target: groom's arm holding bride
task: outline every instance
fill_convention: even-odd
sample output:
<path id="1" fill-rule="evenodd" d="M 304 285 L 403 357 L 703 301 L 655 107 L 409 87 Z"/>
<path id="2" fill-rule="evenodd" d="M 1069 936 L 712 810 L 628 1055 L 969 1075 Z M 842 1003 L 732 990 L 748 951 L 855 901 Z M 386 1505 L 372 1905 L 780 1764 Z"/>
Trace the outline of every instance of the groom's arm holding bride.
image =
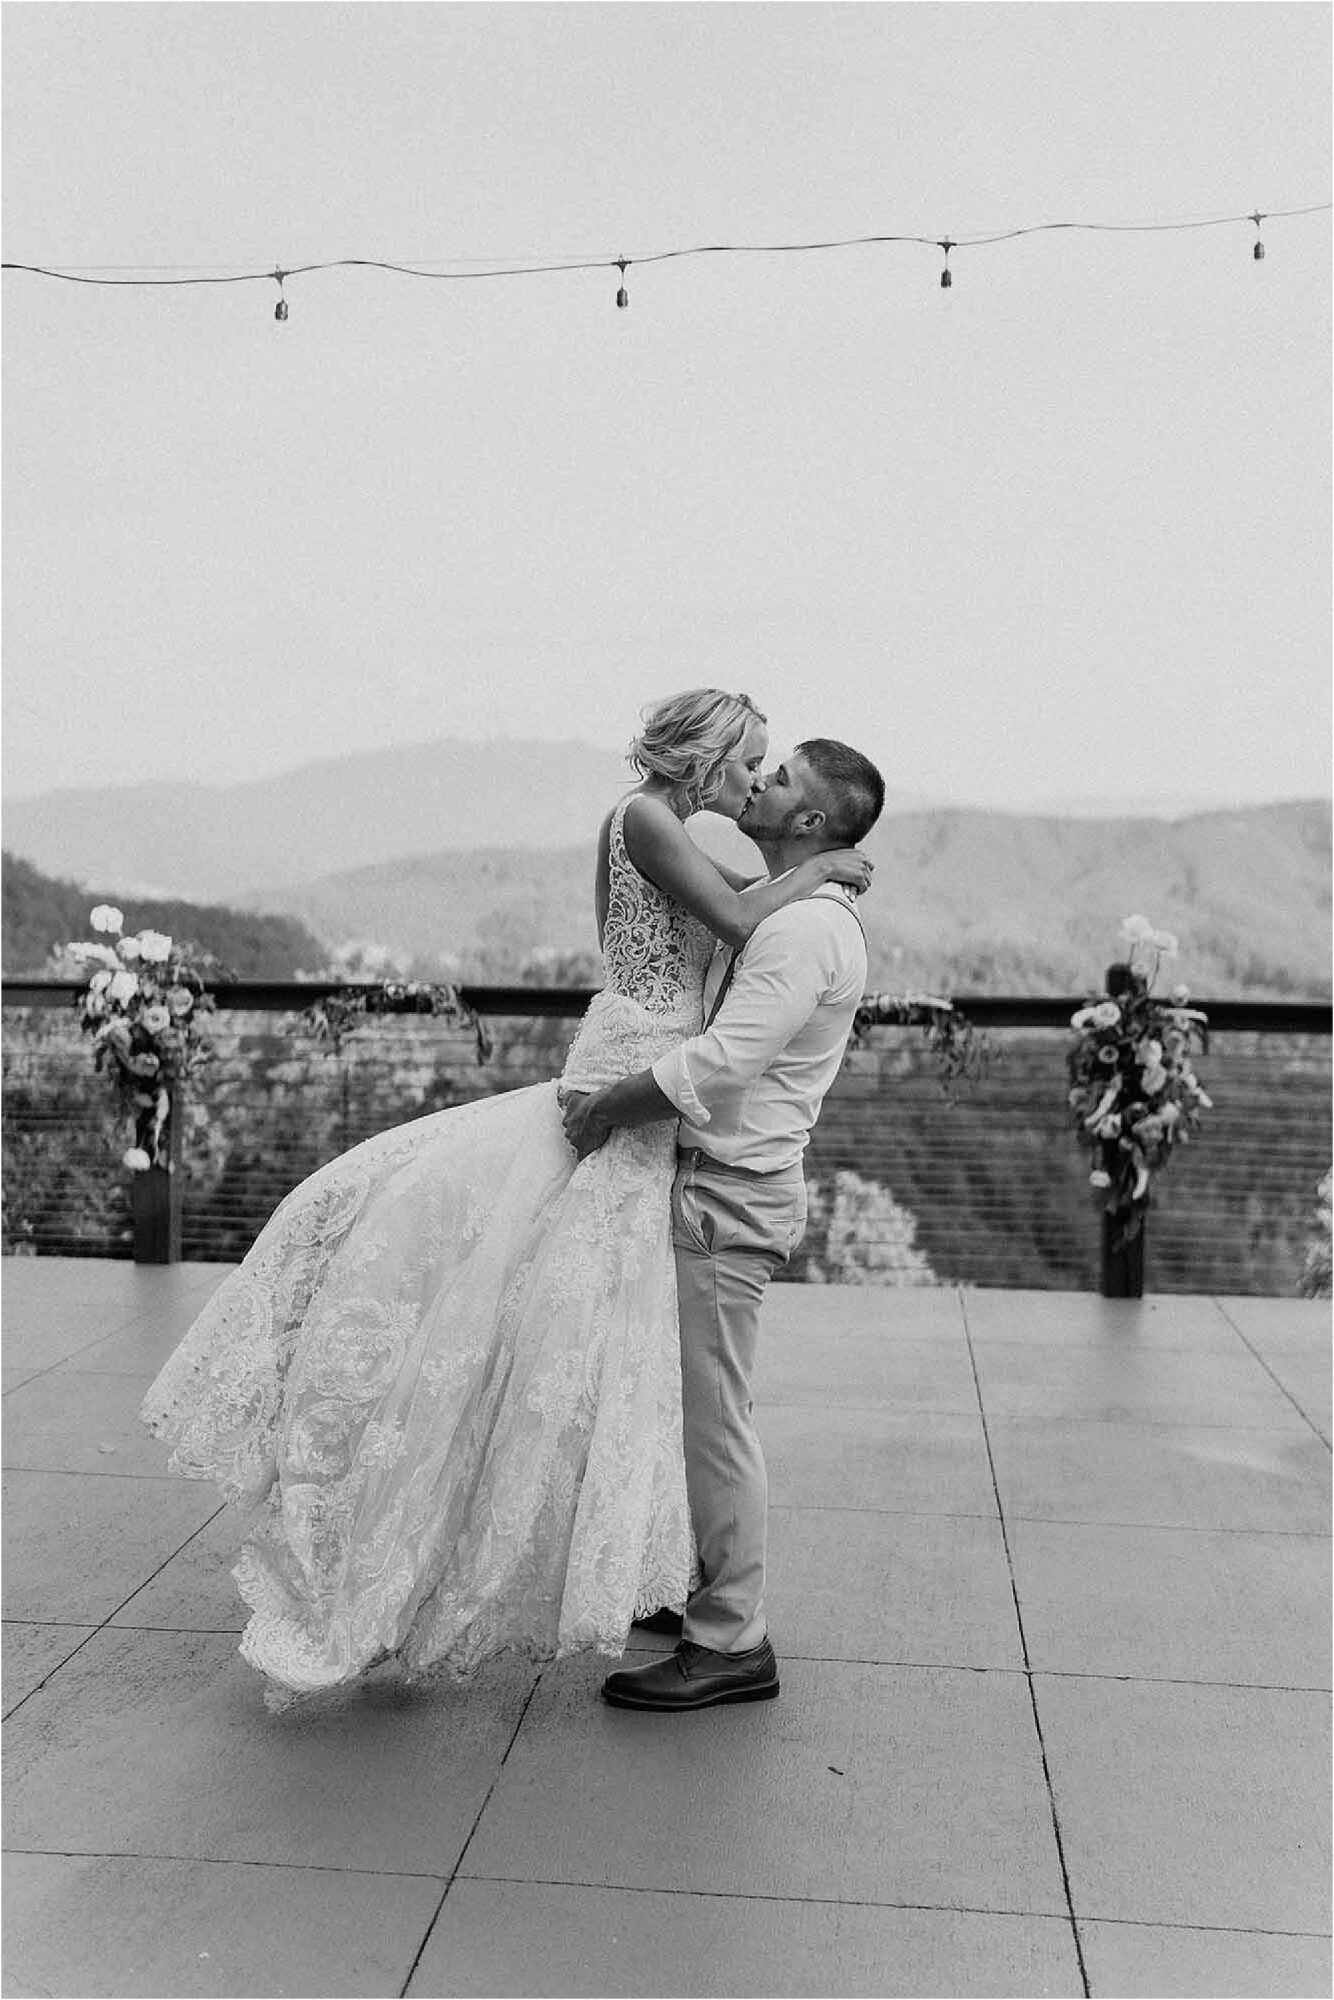
<path id="1" fill-rule="evenodd" d="M 854 928 L 856 917 L 830 908 L 838 900 L 852 901 L 843 891 L 828 890 L 789 906 L 762 920 L 737 961 L 732 983 L 720 1011 L 705 1031 L 663 1057 L 650 1068 L 591 1093 L 571 1097 L 563 1112 L 566 1135 L 580 1159 L 600 1147 L 615 1128 L 680 1118 L 696 1130 L 707 1129 L 717 1110 L 735 1107 L 749 1085 L 772 1065 L 825 1000 L 836 997 L 846 1005 L 849 966 L 843 927 Z M 861 976 L 856 977 L 852 1002 L 860 998 Z"/>

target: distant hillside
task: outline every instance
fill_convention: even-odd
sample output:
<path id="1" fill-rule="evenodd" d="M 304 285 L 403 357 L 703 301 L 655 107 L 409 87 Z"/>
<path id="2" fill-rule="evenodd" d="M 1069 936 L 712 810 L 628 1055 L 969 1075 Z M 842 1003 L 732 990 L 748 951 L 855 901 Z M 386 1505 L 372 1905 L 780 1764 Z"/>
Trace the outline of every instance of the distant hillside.
<path id="1" fill-rule="evenodd" d="M 234 903 L 241 892 L 266 890 L 424 852 L 521 846 L 541 850 L 564 847 L 599 820 L 635 777 L 621 755 L 576 741 L 556 744 L 499 740 L 482 743 L 443 740 L 317 762 L 261 781 L 222 787 L 193 784 L 158 784 L 57 792 L 4 804 L 4 845 L 47 873 L 81 882 L 118 881 L 131 893 Z"/>
<path id="2" fill-rule="evenodd" d="M 945 986 L 957 992 L 1079 992 L 1101 980 L 1123 916 L 1138 912 L 1178 934 L 1183 951 L 1168 973 L 1215 997 L 1328 997 L 1330 990 L 1330 810 L 1318 801 L 1201 815 L 1178 822 L 1143 820 L 1085 821 L 960 811 L 909 814 L 883 819 L 866 844 L 877 865 L 874 889 L 862 903 L 875 987 Z M 413 962 L 415 971 L 498 979 L 514 976 L 533 952 L 594 951 L 591 844 L 539 854 L 511 847 L 478 853 L 437 852 L 250 898 L 255 908 L 294 912 L 331 947 L 352 937 L 371 938 Z M 726 825 L 705 816 L 694 822 L 703 844 L 728 845 L 734 859 L 754 850 Z"/>
<path id="3" fill-rule="evenodd" d="M 201 946 L 243 978 L 290 979 L 297 970 L 316 971 L 327 955 L 308 929 L 295 918 L 168 900 L 144 899 L 110 892 L 97 893 L 43 875 L 29 864 L 5 852 L 3 856 L 3 970 L 5 975 L 39 977 L 50 973 L 49 952 L 72 940 L 90 939 L 89 914 L 96 902 L 110 902 L 123 909 L 128 933 L 149 927 Z"/>

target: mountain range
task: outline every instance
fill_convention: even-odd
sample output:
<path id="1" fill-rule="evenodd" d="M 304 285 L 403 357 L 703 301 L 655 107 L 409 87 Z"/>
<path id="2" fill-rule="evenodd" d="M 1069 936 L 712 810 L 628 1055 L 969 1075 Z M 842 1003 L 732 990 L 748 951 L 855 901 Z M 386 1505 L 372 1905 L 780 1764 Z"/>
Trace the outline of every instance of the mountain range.
<path id="1" fill-rule="evenodd" d="M 407 856 L 486 849 L 558 849 L 586 839 L 634 776 L 621 755 L 582 742 L 544 743 L 503 740 L 473 743 L 447 739 L 317 761 L 274 776 L 232 785 L 162 782 L 52 791 L 4 803 L 4 847 L 50 875 L 90 886 L 118 883 L 121 894 L 232 902 L 248 892 L 267 892 Z M 1005 812 L 997 817 L 1177 818 L 1203 803 L 1183 796 L 1124 803 L 1081 796 L 1044 806 L 1040 814 Z M 885 805 L 889 817 L 949 809 L 940 800 L 892 790 Z"/>
<path id="2" fill-rule="evenodd" d="M 312 764 L 284 776 L 236 786 L 160 785 L 58 793 L 6 804 L 6 846 L 41 869 L 120 901 L 172 896 L 295 920 L 314 936 L 324 961 L 355 939 L 382 946 L 413 975 L 504 981 L 548 975 L 576 983 L 597 978 L 592 896 L 592 830 L 632 776 L 620 757 L 584 744 L 441 742 Z M 1079 992 L 1099 983 L 1126 914 L 1141 913 L 1180 936 L 1182 951 L 1169 974 L 1214 997 L 1327 997 L 1330 991 L 1330 805 L 1322 799 L 1166 816 L 1087 817 L 943 807 L 897 793 L 865 845 L 877 865 L 874 887 L 863 903 L 873 987 L 1021 993 Z M 706 813 L 690 823 L 702 846 L 759 873 L 759 854 L 731 825 Z"/>
<path id="3" fill-rule="evenodd" d="M 1330 812 L 1319 800 L 1164 821 L 1074 821 L 955 810 L 884 817 L 864 844 L 876 865 L 873 888 L 859 905 L 867 933 L 872 986 L 889 989 L 944 985 L 955 992 L 1070 993 L 1100 984 L 1104 967 L 1121 953 L 1116 938 L 1122 918 L 1135 912 L 1178 934 L 1182 955 L 1167 968 L 1166 984 L 1181 979 L 1213 998 L 1329 996 Z M 514 848 L 410 857 L 252 896 L 251 908 L 296 916 L 330 946 L 356 936 L 385 945 L 416 975 L 505 980 L 528 961 L 581 955 L 595 963 L 591 845 L 540 852 Z M 692 823 L 700 842 L 722 859 L 759 869 L 757 852 L 727 823 L 703 815 Z"/>

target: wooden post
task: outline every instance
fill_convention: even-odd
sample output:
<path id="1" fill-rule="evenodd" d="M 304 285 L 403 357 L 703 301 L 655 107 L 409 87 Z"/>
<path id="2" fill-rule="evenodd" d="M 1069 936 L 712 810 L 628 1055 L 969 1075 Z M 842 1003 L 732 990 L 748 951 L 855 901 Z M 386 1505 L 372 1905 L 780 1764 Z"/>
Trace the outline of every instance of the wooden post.
<path id="1" fill-rule="evenodd" d="M 1130 1241 L 1117 1249 L 1113 1246 L 1124 1225 L 1124 1216 L 1102 1214 L 1102 1296 L 1112 1298 L 1142 1298 L 1144 1293 L 1145 1236 L 1147 1223 L 1147 1203 L 1138 1230 Z"/>
<path id="2" fill-rule="evenodd" d="M 155 1166 L 131 1173 L 131 1202 L 133 1229 L 133 1259 L 138 1264 L 168 1264 L 181 1261 L 183 1172 L 181 1163 L 183 1119 L 183 1105 L 178 1094 L 169 1113 L 167 1136 L 170 1167 Z"/>

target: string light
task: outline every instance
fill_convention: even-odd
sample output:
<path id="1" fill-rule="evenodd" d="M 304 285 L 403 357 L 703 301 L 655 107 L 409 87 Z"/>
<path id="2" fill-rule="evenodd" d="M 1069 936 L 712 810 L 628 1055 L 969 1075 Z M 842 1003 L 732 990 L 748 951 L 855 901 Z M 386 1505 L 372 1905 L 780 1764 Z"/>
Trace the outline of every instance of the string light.
<path id="1" fill-rule="evenodd" d="M 785 255 L 904 243 L 943 248 L 947 259 L 939 283 L 949 289 L 954 281 L 947 258 L 954 247 L 984 248 L 1034 234 L 1067 231 L 1134 233 L 1195 230 L 1252 222 L 1258 231 L 1252 257 L 1259 262 L 1266 252 L 1258 233 L 1262 220 L 1327 213 L 1334 204 L 1324 202 L 1280 210 L 1194 219 L 1120 223 L 1065 221 L 1038 224 L 959 239 L 942 239 L 915 233 L 886 233 L 810 242 L 780 243 L 718 243 L 679 247 L 631 258 L 573 257 L 559 260 L 534 258 L 500 265 L 496 260 L 477 258 L 468 261 L 490 268 L 429 268 L 432 259 L 413 264 L 366 258 L 339 258 L 280 270 L 205 272 L 199 266 L 75 267 L 4 261 L 0 269 L 21 271 L 66 282 L 110 286 L 140 286 L 226 284 L 278 280 L 280 292 L 274 318 L 285 321 L 289 312 L 282 290 L 284 279 L 335 269 L 364 268 L 441 282 L 459 282 L 616 268 L 622 279 L 615 298 L 618 308 L 629 306 L 624 277 L 630 262 L 642 264 L 713 255 Z M 164 271 L 169 275 L 106 275 L 124 269 Z M 458 264 L 465 260 L 438 260 Z"/>

